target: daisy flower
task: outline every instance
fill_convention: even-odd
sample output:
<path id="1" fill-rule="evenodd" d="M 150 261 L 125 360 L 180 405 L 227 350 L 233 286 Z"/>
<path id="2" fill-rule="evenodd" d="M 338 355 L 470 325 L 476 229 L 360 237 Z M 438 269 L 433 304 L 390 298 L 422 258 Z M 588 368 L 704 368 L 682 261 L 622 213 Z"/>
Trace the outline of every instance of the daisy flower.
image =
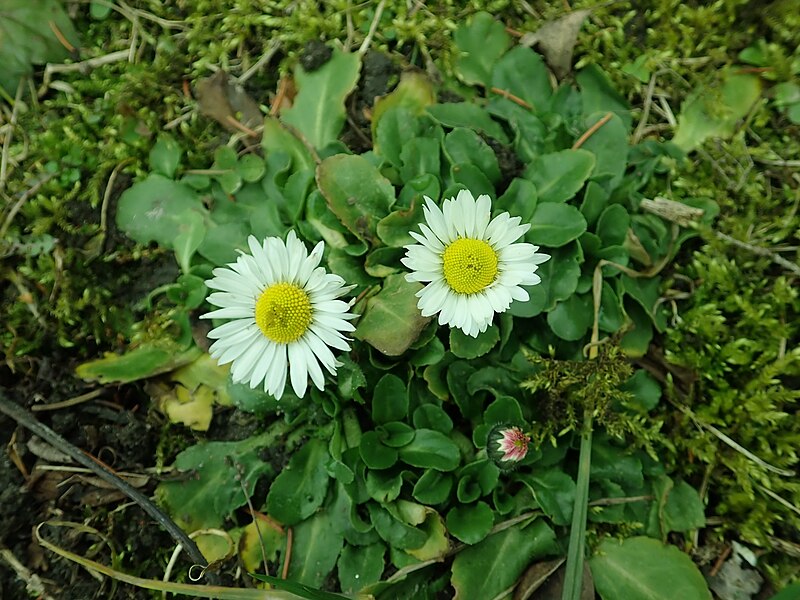
<path id="1" fill-rule="evenodd" d="M 282 397 L 288 373 L 293 390 L 298 397 L 304 397 L 309 377 L 318 389 L 324 389 L 323 367 L 333 376 L 339 364 L 330 348 L 347 351 L 351 348 L 342 332 L 351 332 L 356 328 L 348 321 L 356 316 L 348 312 L 350 305 L 339 298 L 352 289 L 342 278 L 319 267 L 325 243 L 319 242 L 309 255 L 306 247 L 291 230 L 285 242 L 278 237 L 268 237 L 261 244 L 253 235 L 248 238 L 250 254 L 242 253 L 234 263 L 213 270 L 213 278 L 204 283 L 215 291 L 207 297 L 208 303 L 221 308 L 205 314 L 201 318 L 226 319 L 230 321 L 210 331 L 208 337 L 216 341 L 210 346 L 210 355 L 221 364 L 232 363 L 231 374 L 234 382 L 246 382 L 253 388 L 263 383 L 264 391 L 278 399 Z"/>
<path id="2" fill-rule="evenodd" d="M 423 209 L 426 223 L 419 225 L 422 233 L 410 232 L 411 236 L 420 243 L 405 246 L 407 255 L 400 261 L 413 272 L 406 275 L 406 280 L 428 283 L 418 294 L 418 306 L 423 316 L 432 316 L 438 313 L 438 323 L 461 329 L 465 334 L 475 337 L 487 329 L 495 313 L 506 312 L 513 300 L 528 301 L 529 295 L 521 286 L 537 285 L 542 280 L 535 273 L 539 265 L 549 259 L 549 255 L 537 252 L 540 247 L 526 243 L 513 243 L 528 231 L 530 224 L 520 225 L 521 217 L 512 217 L 505 211 L 490 221 L 491 201 L 487 195 L 481 195 L 475 200 L 469 191 L 461 190 L 457 197 L 444 200 L 442 210 L 426 195 Z"/>

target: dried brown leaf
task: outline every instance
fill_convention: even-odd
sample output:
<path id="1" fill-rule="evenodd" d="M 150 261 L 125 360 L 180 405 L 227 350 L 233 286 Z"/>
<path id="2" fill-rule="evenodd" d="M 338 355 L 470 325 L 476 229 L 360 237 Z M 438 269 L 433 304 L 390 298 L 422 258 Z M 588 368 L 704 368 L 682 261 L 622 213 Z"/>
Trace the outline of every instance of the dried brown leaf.
<path id="1" fill-rule="evenodd" d="M 535 32 L 527 33 L 520 38 L 520 44 L 529 48 L 536 44 L 559 81 L 571 70 L 572 55 L 578 34 L 586 17 L 592 12 L 589 8 L 571 12 L 558 19 L 546 23 Z"/>
<path id="2" fill-rule="evenodd" d="M 196 92 L 198 103 L 201 113 L 217 121 L 230 131 L 241 131 L 241 127 L 237 127 L 235 123 L 239 123 L 250 129 L 257 127 L 261 124 L 263 117 L 258 105 L 244 90 L 230 82 L 226 73 L 219 71 L 212 76 L 201 80 L 197 83 Z"/>

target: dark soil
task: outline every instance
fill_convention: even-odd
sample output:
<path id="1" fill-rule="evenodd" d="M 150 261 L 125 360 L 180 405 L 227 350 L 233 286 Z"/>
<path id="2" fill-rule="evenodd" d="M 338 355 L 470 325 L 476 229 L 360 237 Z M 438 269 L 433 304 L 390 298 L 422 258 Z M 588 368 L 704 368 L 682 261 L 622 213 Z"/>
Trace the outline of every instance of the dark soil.
<path id="1" fill-rule="evenodd" d="M 0 599 L 12 600 L 35 597 L 32 578 L 38 577 L 44 586 L 45 596 L 61 600 L 118 599 L 151 599 L 153 592 L 114 582 L 104 576 L 100 582 L 79 565 L 58 556 L 36 543 L 35 529 L 40 523 L 57 520 L 91 527 L 107 540 L 67 527 L 42 527 L 41 535 L 53 544 L 90 559 L 145 578 L 161 579 L 175 543 L 152 519 L 120 492 L 101 483 L 84 469 L 75 472 L 73 463 L 5 415 L 0 414 L 0 442 L 7 451 L 0 454 L 0 548 L 28 570 L 28 575 L 16 573 L 4 559 L 0 561 Z M 35 416 L 78 448 L 102 461 L 118 473 L 146 474 L 145 468 L 152 467 L 163 428 L 153 415 L 149 415 L 140 400 L 144 399 L 135 386 L 127 386 L 80 405 L 49 411 L 36 411 Z M 52 391 L 51 381 L 57 381 L 62 391 L 78 390 L 83 385 L 67 373 L 53 373 L 53 380 L 44 380 L 35 376 L 19 377 L 12 388 L 0 388 L 0 393 L 7 400 L 30 408 L 31 399 L 49 398 Z M 158 481 L 151 475 L 139 490 L 150 496 Z M 184 555 L 173 572 L 185 573 L 191 562 Z"/>

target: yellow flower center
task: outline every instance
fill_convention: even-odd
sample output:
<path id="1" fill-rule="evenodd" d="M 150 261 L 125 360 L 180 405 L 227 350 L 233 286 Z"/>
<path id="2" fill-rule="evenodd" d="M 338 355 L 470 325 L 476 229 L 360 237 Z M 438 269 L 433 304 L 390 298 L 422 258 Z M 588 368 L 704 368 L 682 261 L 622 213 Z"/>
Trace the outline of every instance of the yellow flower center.
<path id="1" fill-rule="evenodd" d="M 296 341 L 306 332 L 312 322 L 312 310 L 310 300 L 307 293 L 298 286 L 288 283 L 277 283 L 264 290 L 256 302 L 255 311 L 255 320 L 264 335 L 275 343 L 286 344 Z"/>
<path id="2" fill-rule="evenodd" d="M 486 241 L 467 238 L 459 238 L 446 247 L 443 254 L 443 271 L 446 282 L 456 293 L 473 294 L 479 292 L 494 282 L 498 272 L 498 255 Z"/>

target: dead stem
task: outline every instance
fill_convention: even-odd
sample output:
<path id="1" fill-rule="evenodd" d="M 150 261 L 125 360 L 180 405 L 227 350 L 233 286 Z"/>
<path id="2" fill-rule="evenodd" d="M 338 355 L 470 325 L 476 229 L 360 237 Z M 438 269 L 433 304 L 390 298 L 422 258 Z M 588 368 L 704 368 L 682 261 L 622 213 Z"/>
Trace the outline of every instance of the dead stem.
<path id="1" fill-rule="evenodd" d="M 572 150 L 578 149 L 595 133 L 612 118 L 613 114 L 612 112 L 608 112 L 585 132 L 581 136 L 572 146 Z"/>

